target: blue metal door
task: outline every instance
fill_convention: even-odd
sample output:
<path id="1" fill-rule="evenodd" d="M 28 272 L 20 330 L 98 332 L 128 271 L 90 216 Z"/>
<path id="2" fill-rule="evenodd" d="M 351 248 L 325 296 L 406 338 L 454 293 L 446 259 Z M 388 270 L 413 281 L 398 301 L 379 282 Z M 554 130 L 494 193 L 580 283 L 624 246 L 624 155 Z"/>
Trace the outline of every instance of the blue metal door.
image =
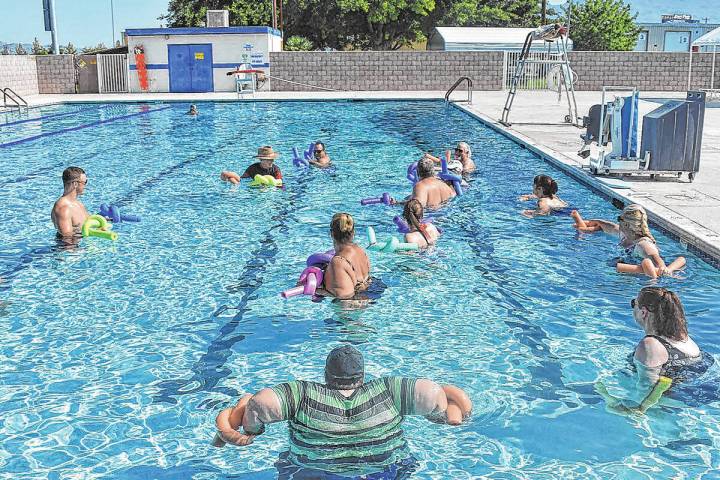
<path id="1" fill-rule="evenodd" d="M 196 44 L 190 46 L 191 76 L 192 92 L 213 92 L 213 86 L 212 50 L 212 44 Z"/>
<path id="2" fill-rule="evenodd" d="M 169 88 L 169 92 L 192 92 L 191 74 L 190 67 L 190 45 L 168 45 Z"/>
<path id="3" fill-rule="evenodd" d="M 212 44 L 190 44 L 176 45 L 168 45 L 169 92 L 209 92 L 213 91 Z"/>

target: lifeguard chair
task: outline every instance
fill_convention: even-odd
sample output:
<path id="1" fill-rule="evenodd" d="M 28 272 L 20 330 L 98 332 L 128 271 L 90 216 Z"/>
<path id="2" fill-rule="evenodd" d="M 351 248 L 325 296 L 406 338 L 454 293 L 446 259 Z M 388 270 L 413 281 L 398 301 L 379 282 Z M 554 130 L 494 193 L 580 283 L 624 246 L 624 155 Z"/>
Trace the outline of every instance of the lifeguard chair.
<path id="1" fill-rule="evenodd" d="M 256 72 L 250 64 L 242 64 L 237 67 L 235 73 L 234 71 L 236 86 L 236 91 L 238 98 L 243 94 L 250 93 L 254 95 L 257 89 Z"/>

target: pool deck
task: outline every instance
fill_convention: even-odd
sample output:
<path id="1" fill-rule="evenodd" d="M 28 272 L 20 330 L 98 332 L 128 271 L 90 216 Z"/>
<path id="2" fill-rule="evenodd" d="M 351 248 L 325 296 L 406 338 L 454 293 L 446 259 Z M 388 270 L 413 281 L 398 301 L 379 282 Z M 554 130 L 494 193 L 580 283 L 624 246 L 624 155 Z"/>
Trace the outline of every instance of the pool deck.
<path id="1" fill-rule="evenodd" d="M 609 197 L 628 203 L 638 203 L 646 208 L 652 221 L 679 238 L 682 242 L 707 255 L 712 264 L 720 265 L 720 105 L 714 104 L 717 108 L 706 108 L 700 168 L 693 183 L 689 183 L 685 175 L 681 180 L 665 178 L 654 181 L 639 179 L 629 181 L 630 189 L 611 189 L 581 168 L 589 163 L 576 155 L 581 145 L 580 135 L 584 130 L 567 125 L 551 124 L 559 123 L 567 112 L 566 104 L 557 102 L 557 95 L 547 91 L 519 91 L 510 116 L 512 127 L 504 127 L 498 123 L 506 97 L 506 91 L 475 91 L 472 105 L 456 103 L 462 108 L 502 133 L 519 141 L 554 165 Z M 129 94 L 39 95 L 26 98 L 31 106 L 70 102 L 117 102 L 162 101 L 196 102 L 209 101 L 237 101 L 236 93 L 170 94 Z M 250 101 L 357 99 L 402 100 L 443 98 L 444 92 L 427 91 L 423 92 L 260 92 L 243 100 Z M 685 98 L 685 92 L 641 92 L 640 112 L 641 116 L 660 105 L 641 98 Z M 591 105 L 600 103 L 601 92 L 576 92 L 579 116 L 586 115 Z M 465 93 L 457 92 L 451 99 L 458 101 L 464 99 Z M 526 123 L 544 123 L 540 125 L 530 125 Z"/>

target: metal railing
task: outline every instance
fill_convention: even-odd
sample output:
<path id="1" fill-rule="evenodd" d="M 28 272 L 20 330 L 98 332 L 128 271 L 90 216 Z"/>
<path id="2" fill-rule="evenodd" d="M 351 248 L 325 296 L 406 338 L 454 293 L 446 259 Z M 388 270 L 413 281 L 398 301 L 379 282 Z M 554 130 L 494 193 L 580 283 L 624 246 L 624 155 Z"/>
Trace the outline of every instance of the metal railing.
<path id="1" fill-rule="evenodd" d="M 528 52 L 527 56 L 526 65 L 524 69 L 522 78 L 518 79 L 516 89 L 529 90 L 543 90 L 548 88 L 548 78 L 551 74 L 552 66 L 551 61 L 561 61 L 559 53 L 549 52 Z M 506 58 L 503 78 L 504 82 L 503 88 L 508 91 L 512 86 L 513 76 L 522 52 L 506 52 Z"/>
<path id="2" fill-rule="evenodd" d="M 127 54 L 97 54 L 98 81 L 99 93 L 128 93 L 128 74 L 129 70 L 127 60 Z"/>
<path id="3" fill-rule="evenodd" d="M 450 88 L 446 93 L 444 98 L 446 102 L 449 102 L 449 98 L 452 93 L 463 81 L 467 81 L 467 103 L 470 104 L 472 103 L 472 91 L 473 83 L 471 78 L 464 76 L 458 79 Z"/>
<path id="4" fill-rule="evenodd" d="M 8 87 L 2 89 L 3 97 L 3 106 L 5 107 L 16 108 L 20 111 L 23 106 L 27 109 L 29 109 L 28 103 L 18 94 Z M 7 101 L 8 97 L 14 103 L 8 105 Z"/>

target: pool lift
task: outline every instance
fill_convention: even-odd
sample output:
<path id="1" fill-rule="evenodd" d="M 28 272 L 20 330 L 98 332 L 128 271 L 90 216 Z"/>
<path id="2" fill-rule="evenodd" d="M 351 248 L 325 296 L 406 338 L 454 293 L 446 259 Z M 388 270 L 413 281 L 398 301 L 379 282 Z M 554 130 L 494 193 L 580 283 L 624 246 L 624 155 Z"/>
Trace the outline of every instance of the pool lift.
<path id="1" fill-rule="evenodd" d="M 592 174 L 618 174 L 643 173 L 649 168 L 650 153 L 646 151 L 643 157 L 638 157 L 638 108 L 639 92 L 636 87 L 614 86 L 603 86 L 600 105 L 593 105 L 586 120 L 588 132 L 580 137 L 586 142 L 578 155 L 589 160 L 589 168 Z M 606 93 L 613 92 L 630 91 L 631 95 L 627 97 L 617 96 L 610 102 L 606 102 Z M 590 144 L 596 143 L 598 147 L 596 156 L 591 156 Z"/>
<path id="2" fill-rule="evenodd" d="M 548 83 L 556 83 L 558 91 L 558 100 L 560 100 L 564 86 L 568 107 L 568 113 L 564 118 L 564 124 L 580 127 L 584 126 L 580 122 L 573 84 L 575 73 L 571 70 L 568 57 L 568 30 L 567 26 L 556 23 L 539 27 L 528 33 L 526 38 L 512 78 L 511 84 L 499 123 L 503 125 L 510 127 L 509 117 L 519 84 L 524 74 L 526 65 L 551 65 L 552 67 L 548 73 Z M 547 51 L 544 58 L 529 58 L 532 42 L 540 40 L 547 44 Z"/>

